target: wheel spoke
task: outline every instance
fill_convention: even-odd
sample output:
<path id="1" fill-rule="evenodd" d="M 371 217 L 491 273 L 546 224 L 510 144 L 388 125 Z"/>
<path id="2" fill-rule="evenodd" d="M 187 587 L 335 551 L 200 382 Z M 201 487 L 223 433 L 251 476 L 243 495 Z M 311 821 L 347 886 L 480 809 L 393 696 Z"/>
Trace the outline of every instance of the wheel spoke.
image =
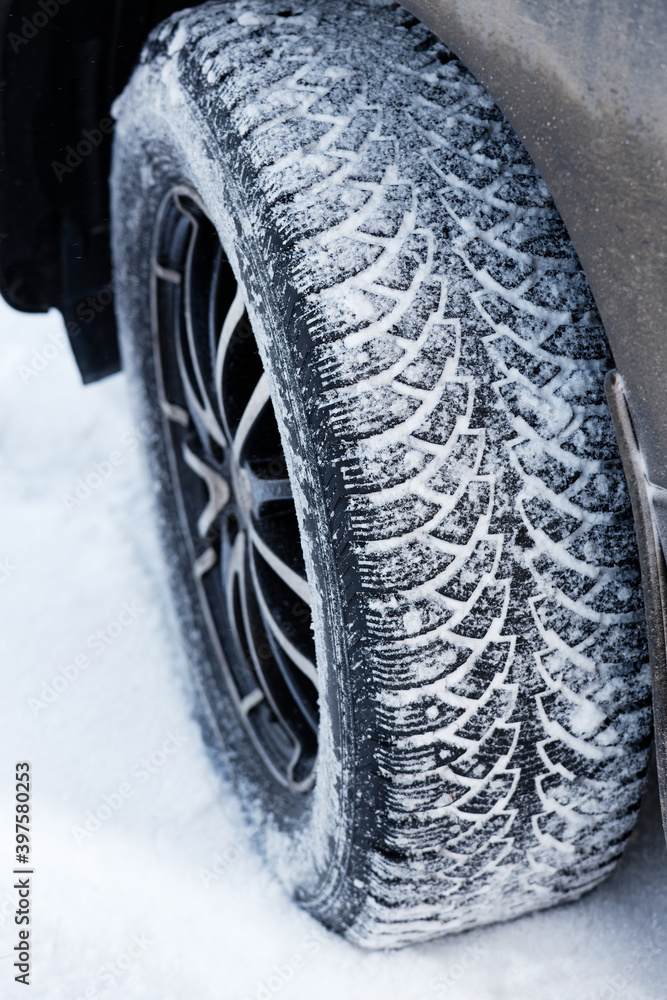
<path id="1" fill-rule="evenodd" d="M 181 285 L 182 277 L 179 272 L 162 266 L 157 260 L 152 260 L 152 269 L 155 275 L 160 279 L 176 285 Z"/>
<path id="2" fill-rule="evenodd" d="M 265 698 L 264 692 L 260 688 L 256 688 L 243 698 L 240 706 L 242 714 L 247 717 L 250 711 L 263 701 Z"/>
<path id="3" fill-rule="evenodd" d="M 203 426 L 212 439 L 223 449 L 227 444 L 226 437 L 210 401 L 200 361 L 198 345 L 193 322 L 193 260 L 199 224 L 193 219 L 193 232 L 188 250 L 185 273 L 184 290 L 184 308 L 186 335 L 189 359 L 194 373 L 197 389 L 192 385 L 183 353 L 182 337 L 178 339 L 177 347 L 180 348 L 179 363 L 189 406 L 193 415 Z"/>
<path id="4" fill-rule="evenodd" d="M 260 682 L 264 694 L 268 696 L 269 692 L 265 682 L 263 672 L 256 652 L 246 595 L 245 563 L 246 551 L 246 539 L 245 532 L 240 531 L 235 538 L 231 554 L 226 585 L 226 595 L 229 620 L 238 646 L 241 651 L 247 646 L 255 673 Z M 245 643 L 242 640 L 234 604 L 234 589 L 237 585 L 241 607 L 242 625 Z"/>
<path id="5" fill-rule="evenodd" d="M 288 786 L 290 790 L 297 793 L 309 790 L 313 786 L 315 778 L 314 768 L 304 781 L 297 781 L 294 776 L 295 769 L 301 757 L 302 751 L 300 743 L 296 748 L 287 768 L 287 774 Z"/>
<path id="6" fill-rule="evenodd" d="M 297 761 L 301 751 L 301 745 L 298 738 L 286 721 L 273 694 L 256 647 L 256 630 L 252 626 L 250 609 L 248 605 L 248 582 L 246 575 L 247 540 L 244 532 L 239 532 L 235 540 L 231 555 L 227 588 L 227 601 L 230 619 L 239 648 L 243 651 L 244 645 L 241 639 L 234 606 L 234 589 L 237 585 L 241 608 L 242 626 L 253 667 L 260 686 L 244 699 L 242 703 L 249 704 L 248 698 L 252 698 L 252 706 L 259 704 L 260 699 L 257 692 L 260 691 L 270 704 L 284 731 L 295 748 Z"/>
<path id="7" fill-rule="evenodd" d="M 246 406 L 235 434 L 233 442 L 233 450 L 236 461 L 240 463 L 240 458 L 243 447 L 252 428 L 270 399 L 267 379 L 265 372 L 259 380 Z"/>
<path id="8" fill-rule="evenodd" d="M 178 337 L 176 347 L 178 365 L 185 394 L 188 408 L 192 416 L 203 444 L 207 445 L 207 435 L 220 446 L 224 447 L 226 443 L 224 434 L 213 412 L 208 397 L 204 396 L 206 406 L 202 406 L 190 378 L 182 343 L 182 337 Z M 192 351 L 188 350 L 188 357 L 195 371 L 197 367 L 193 359 Z"/>
<path id="9" fill-rule="evenodd" d="M 255 592 L 263 620 L 273 636 L 284 652 L 301 672 L 318 689 L 318 679 L 315 666 L 290 640 L 274 617 L 270 610 L 257 574 L 254 557 L 251 555 L 251 569 Z"/>
<path id="10" fill-rule="evenodd" d="M 251 524 L 248 529 L 252 543 L 264 560 L 276 574 L 306 605 L 311 606 L 312 600 L 308 582 L 284 562 L 267 544 Z"/>
<path id="11" fill-rule="evenodd" d="M 197 528 L 200 538 L 204 538 L 207 534 L 221 510 L 226 506 L 230 498 L 230 489 L 226 480 L 218 473 L 193 453 L 187 444 L 183 443 L 182 450 L 184 459 L 187 465 L 205 482 L 209 496 L 206 507 L 199 517 L 197 524 Z"/>
<path id="12" fill-rule="evenodd" d="M 290 480 L 286 478 L 265 478 L 257 476 L 250 466 L 244 466 L 252 496 L 252 505 L 253 515 L 257 518 L 263 505 L 270 502 L 293 500 L 293 495 Z"/>
<path id="13" fill-rule="evenodd" d="M 176 404 L 173 404 L 163 398 L 160 404 L 163 412 L 167 419 L 174 423 L 178 424 L 182 427 L 187 428 L 190 423 L 190 417 L 186 410 Z"/>
<path id="14" fill-rule="evenodd" d="M 232 437 L 224 404 L 222 391 L 223 369 L 232 337 L 245 313 L 245 305 L 241 289 L 237 287 L 237 291 L 223 322 L 222 329 L 216 352 L 214 379 L 218 405 L 228 440 L 231 444 Z"/>
<path id="15" fill-rule="evenodd" d="M 218 557 L 216 550 L 211 545 L 195 560 L 194 567 L 195 576 L 200 579 L 216 564 Z"/>

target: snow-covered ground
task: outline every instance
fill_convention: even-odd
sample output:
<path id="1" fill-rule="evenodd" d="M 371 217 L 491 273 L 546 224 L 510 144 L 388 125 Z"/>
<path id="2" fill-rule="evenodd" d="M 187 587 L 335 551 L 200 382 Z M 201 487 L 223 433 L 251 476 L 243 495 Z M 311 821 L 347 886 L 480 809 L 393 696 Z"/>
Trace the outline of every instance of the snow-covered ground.
<path id="1" fill-rule="evenodd" d="M 367 1000 L 666 1000 L 667 985 L 667 860 L 652 777 L 638 826 L 615 876 L 584 900 L 560 909 L 399 952 L 365 953 L 329 934 L 293 905 L 246 841 L 234 796 L 210 763 L 193 717 L 193 688 L 166 601 L 150 507 L 126 383 L 122 375 L 83 389 L 63 336 L 59 314 L 35 318 L 14 313 L 0 306 L 0 594 L 3 684 L 0 727 L 0 997 L 23 997 L 25 988 L 13 980 L 16 891 L 13 887 L 13 780 L 16 761 L 31 761 L 33 789 L 32 997 L 38 1000 L 135 1000 L 325 1000 L 344 997 Z"/>

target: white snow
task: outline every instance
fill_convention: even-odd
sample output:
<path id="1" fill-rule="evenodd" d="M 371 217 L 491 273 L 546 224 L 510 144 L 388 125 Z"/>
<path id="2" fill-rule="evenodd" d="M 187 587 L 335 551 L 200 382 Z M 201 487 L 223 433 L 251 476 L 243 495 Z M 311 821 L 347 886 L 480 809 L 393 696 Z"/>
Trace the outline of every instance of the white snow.
<path id="1" fill-rule="evenodd" d="M 273 18 L 260 15 L 253 12 L 243 12 L 237 19 L 239 24 L 243 26 L 251 26 L 253 27 L 260 26 L 272 23 Z"/>
<path id="2" fill-rule="evenodd" d="M 417 610 L 412 610 L 403 615 L 403 621 L 407 634 L 413 634 L 419 631 L 422 625 L 422 620 L 421 616 Z"/>
<path id="3" fill-rule="evenodd" d="M 81 997 L 132 1000 L 337 1000 L 341 997 L 408 1000 L 663 1000 L 667 958 L 667 865 L 653 778 L 636 834 L 614 876 L 591 895 L 569 906 L 394 953 L 366 953 L 327 933 L 292 903 L 248 843 L 233 792 L 211 766 L 192 715 L 194 691 L 166 599 L 138 446 L 143 430 L 133 425 L 124 376 L 82 388 L 69 349 L 62 345 L 60 316 L 22 316 L 0 307 L 0 589 L 4 680 L 0 729 L 0 995 L 12 999 L 26 994 L 13 980 L 14 923 L 12 783 L 15 761 L 29 759 L 33 775 L 33 999 L 74 1000 Z"/>
<path id="4" fill-rule="evenodd" d="M 187 40 L 187 32 L 184 25 L 180 25 L 169 44 L 168 49 L 168 55 L 173 56 L 181 50 Z"/>

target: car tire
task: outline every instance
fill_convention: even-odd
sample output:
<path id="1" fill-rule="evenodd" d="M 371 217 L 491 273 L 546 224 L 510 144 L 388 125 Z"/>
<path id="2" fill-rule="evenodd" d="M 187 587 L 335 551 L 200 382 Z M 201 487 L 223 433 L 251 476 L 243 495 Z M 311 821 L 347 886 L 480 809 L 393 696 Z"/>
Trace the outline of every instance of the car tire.
<path id="1" fill-rule="evenodd" d="M 298 901 L 324 924 L 367 947 L 392 947 L 496 921 L 578 897 L 611 871 L 634 824 L 647 766 L 650 738 L 648 670 L 638 565 L 630 505 L 602 387 L 612 359 L 590 292 L 557 211 L 521 143 L 482 87 L 443 44 L 398 5 L 364 0 L 289 5 L 286 0 L 211 3 L 176 14 L 152 33 L 129 86 L 113 108 L 117 120 L 111 183 L 116 302 L 123 357 L 143 417 L 172 592 L 189 658 L 252 828 L 271 866 Z"/>

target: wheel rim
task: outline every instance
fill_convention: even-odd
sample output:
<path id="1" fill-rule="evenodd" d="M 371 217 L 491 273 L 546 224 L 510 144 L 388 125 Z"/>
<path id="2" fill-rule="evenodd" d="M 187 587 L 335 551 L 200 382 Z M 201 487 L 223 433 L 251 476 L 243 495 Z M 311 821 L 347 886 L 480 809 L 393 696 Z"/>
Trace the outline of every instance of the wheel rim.
<path id="1" fill-rule="evenodd" d="M 311 628 L 310 597 L 290 481 L 265 374 L 241 293 L 215 229 L 196 193 L 181 185 L 168 193 L 158 213 L 152 260 L 152 312 L 159 397 L 175 495 L 201 608 L 216 655 L 214 666 L 218 686 L 231 700 L 242 724 L 272 776 L 294 793 L 312 788 L 317 747 L 318 714 L 314 643 Z"/>

